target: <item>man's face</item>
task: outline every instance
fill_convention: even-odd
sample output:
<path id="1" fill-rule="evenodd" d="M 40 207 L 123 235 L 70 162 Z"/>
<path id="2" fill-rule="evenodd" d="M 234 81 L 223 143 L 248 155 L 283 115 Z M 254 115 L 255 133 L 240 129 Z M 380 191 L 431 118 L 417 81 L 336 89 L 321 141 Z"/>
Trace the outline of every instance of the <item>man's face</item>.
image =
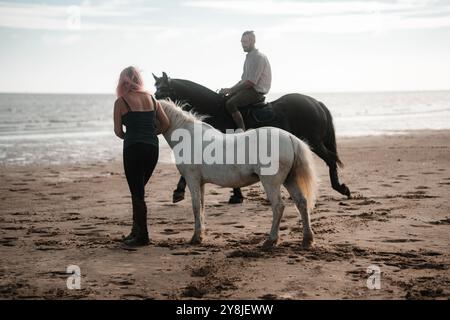
<path id="1" fill-rule="evenodd" d="M 252 37 L 248 35 L 243 35 L 241 39 L 242 49 L 243 47 L 244 52 L 250 52 L 250 51 L 253 47 L 255 42 Z"/>

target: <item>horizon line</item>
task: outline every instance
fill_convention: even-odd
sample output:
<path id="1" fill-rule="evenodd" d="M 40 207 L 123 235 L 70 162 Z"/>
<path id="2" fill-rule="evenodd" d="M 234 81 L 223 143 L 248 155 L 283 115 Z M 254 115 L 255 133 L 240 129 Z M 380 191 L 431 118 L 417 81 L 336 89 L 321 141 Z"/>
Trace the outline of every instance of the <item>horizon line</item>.
<path id="1" fill-rule="evenodd" d="M 383 89 L 379 90 L 358 90 L 354 91 L 344 90 L 320 91 L 310 91 L 306 90 L 301 92 L 281 91 L 270 92 L 265 96 L 270 95 L 296 93 L 304 94 L 302 93 L 312 93 L 316 94 L 325 93 L 397 93 L 424 92 L 437 92 L 450 91 L 450 88 L 446 88 L 444 89 L 412 89 L 390 90 Z M 0 91 L 0 94 L 12 94 L 33 95 L 31 94 L 42 95 L 115 95 L 114 91 L 109 93 L 107 92 L 35 92 L 31 91 L 27 92 L 12 91 L 8 92 L 4 91 Z"/>

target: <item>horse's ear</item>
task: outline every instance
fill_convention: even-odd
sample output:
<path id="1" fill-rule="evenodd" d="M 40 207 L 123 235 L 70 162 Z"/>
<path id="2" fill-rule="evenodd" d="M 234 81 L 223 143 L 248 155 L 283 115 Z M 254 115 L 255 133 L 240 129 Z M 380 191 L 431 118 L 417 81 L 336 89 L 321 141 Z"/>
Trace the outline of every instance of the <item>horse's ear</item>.
<path id="1" fill-rule="evenodd" d="M 164 72 L 161 74 L 163 75 L 163 79 L 166 81 L 168 81 L 168 77 L 166 73 Z"/>
<path id="2" fill-rule="evenodd" d="M 156 81 L 160 80 L 159 79 L 156 75 L 152 73 L 153 76 L 155 80 Z"/>

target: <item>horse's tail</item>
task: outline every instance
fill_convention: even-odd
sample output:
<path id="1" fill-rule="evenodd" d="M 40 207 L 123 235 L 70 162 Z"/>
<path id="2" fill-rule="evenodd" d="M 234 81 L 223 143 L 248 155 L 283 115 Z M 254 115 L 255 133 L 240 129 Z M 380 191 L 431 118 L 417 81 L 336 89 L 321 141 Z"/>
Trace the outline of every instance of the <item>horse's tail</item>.
<path id="1" fill-rule="evenodd" d="M 294 163 L 290 173 L 290 179 L 294 179 L 297 185 L 300 189 L 305 197 L 307 201 L 307 206 L 309 210 L 312 210 L 314 207 L 316 199 L 317 187 L 317 177 L 314 164 L 314 161 L 311 150 L 307 144 L 298 138 L 291 134 L 290 136 L 294 151 Z"/>
<path id="2" fill-rule="evenodd" d="M 327 125 L 327 130 L 326 134 L 324 138 L 324 144 L 327 149 L 328 153 L 333 159 L 337 164 L 337 165 L 343 169 L 344 165 L 339 158 L 337 151 L 335 133 L 335 131 L 333 123 L 333 119 L 331 114 L 327 107 L 321 102 L 319 102 L 323 109 L 326 114 L 328 126 Z"/>

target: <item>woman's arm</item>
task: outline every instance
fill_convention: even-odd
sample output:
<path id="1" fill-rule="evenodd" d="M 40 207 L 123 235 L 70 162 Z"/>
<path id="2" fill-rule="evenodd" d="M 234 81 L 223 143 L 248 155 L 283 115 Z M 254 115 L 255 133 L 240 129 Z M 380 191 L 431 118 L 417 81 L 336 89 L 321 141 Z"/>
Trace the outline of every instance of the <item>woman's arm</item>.
<path id="1" fill-rule="evenodd" d="M 155 108 L 156 112 L 156 134 L 158 135 L 167 131 L 167 130 L 170 126 L 170 121 L 164 111 L 159 102 L 155 100 L 156 102 Z"/>
<path id="2" fill-rule="evenodd" d="M 117 102 L 120 100 L 116 100 L 115 104 L 114 105 L 114 116 L 113 114 L 114 122 L 114 129 L 115 135 L 121 139 L 124 139 L 124 134 L 122 124 L 121 116 L 122 116 L 119 103 Z"/>

